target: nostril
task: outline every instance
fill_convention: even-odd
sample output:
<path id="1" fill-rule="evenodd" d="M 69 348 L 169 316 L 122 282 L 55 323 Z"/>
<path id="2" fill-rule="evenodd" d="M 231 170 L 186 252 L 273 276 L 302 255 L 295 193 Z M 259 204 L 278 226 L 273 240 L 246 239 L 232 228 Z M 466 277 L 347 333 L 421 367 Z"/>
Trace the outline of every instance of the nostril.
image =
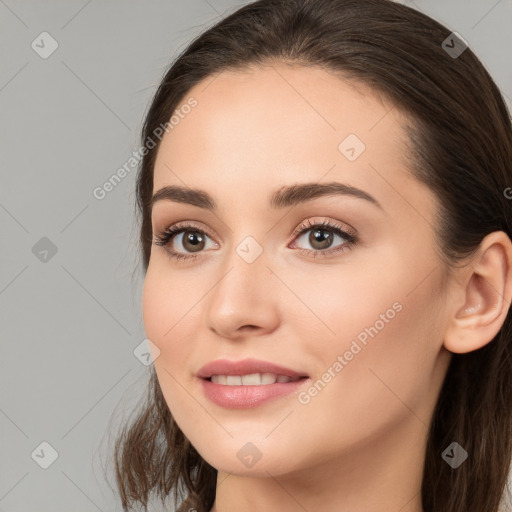
<path id="1" fill-rule="evenodd" d="M 259 328 L 257 327 L 259 326 L 248 324 L 250 325 L 245 325 L 239 328 L 240 331 L 252 331 Z"/>

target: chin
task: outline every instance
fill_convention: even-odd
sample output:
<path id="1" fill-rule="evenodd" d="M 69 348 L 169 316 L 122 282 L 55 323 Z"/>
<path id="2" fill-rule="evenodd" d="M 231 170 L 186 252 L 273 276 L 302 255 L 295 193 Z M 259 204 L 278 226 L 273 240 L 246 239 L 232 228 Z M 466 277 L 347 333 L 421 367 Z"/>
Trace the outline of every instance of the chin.
<path id="1" fill-rule="evenodd" d="M 216 443 L 215 451 L 211 451 L 212 443 L 203 451 L 199 445 L 196 449 L 203 459 L 216 469 L 224 473 L 242 476 L 267 477 L 271 474 L 275 476 L 288 473 L 298 468 L 299 461 L 295 460 L 296 450 L 291 451 L 280 449 L 280 445 L 267 441 L 265 446 L 257 441 L 246 441 L 247 437 L 242 441 L 231 439 L 225 443 Z"/>

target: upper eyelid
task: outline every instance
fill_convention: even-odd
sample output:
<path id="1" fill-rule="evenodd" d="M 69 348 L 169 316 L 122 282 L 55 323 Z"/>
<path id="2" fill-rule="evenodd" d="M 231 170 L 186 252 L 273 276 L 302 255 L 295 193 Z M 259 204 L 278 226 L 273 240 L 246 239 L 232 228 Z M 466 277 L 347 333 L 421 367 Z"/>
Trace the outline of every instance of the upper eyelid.
<path id="1" fill-rule="evenodd" d="M 357 237 L 357 231 L 347 224 L 343 222 L 336 220 L 329 219 L 319 220 L 314 220 L 319 217 L 305 217 L 292 232 L 292 236 L 295 237 L 319 225 L 323 225 L 327 228 L 335 230 L 339 230 L 344 232 L 350 236 Z"/>
<path id="2" fill-rule="evenodd" d="M 200 223 L 193 221 L 181 221 L 168 225 L 159 231 L 164 232 L 170 229 L 175 230 L 174 236 L 176 236 L 184 231 L 191 228 L 195 228 L 199 231 L 203 232 L 211 238 L 214 238 L 212 231 L 208 228 L 203 227 L 204 225 Z M 158 232 L 158 230 L 154 230 L 154 232 Z"/>

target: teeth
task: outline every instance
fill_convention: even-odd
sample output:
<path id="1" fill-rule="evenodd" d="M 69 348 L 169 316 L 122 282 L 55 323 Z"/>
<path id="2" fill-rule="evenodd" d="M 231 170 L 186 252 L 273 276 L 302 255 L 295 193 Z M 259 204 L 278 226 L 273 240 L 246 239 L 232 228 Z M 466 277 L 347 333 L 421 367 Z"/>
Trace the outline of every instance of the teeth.
<path id="1" fill-rule="evenodd" d="M 261 373 L 261 380 L 260 382 L 262 385 L 273 384 L 277 381 L 278 378 L 279 377 L 274 374 L 267 373 L 263 373 L 262 375 Z"/>
<path id="2" fill-rule="evenodd" d="M 267 385 L 276 383 L 282 383 L 293 382 L 300 379 L 298 378 L 293 378 L 286 376 L 269 373 L 255 373 L 241 376 L 223 375 L 212 375 L 211 382 L 217 384 L 236 386 L 245 385 Z"/>
<path id="3" fill-rule="evenodd" d="M 244 385 L 258 385 L 262 384 L 262 379 L 260 375 L 260 374 L 255 373 L 257 374 L 251 374 L 242 376 L 241 379 L 241 384 Z M 273 382 L 268 382 L 271 383 Z"/>

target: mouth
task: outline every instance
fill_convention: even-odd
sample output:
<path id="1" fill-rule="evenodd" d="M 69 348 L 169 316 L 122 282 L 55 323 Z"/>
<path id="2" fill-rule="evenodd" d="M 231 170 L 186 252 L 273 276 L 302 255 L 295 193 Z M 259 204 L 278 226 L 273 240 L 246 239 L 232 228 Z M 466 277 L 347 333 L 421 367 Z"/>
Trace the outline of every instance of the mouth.
<path id="1" fill-rule="evenodd" d="M 233 409 L 239 409 L 255 407 L 271 400 L 282 399 L 308 385 L 311 381 L 310 377 L 304 373 L 280 366 L 270 362 L 251 359 L 245 359 L 240 361 L 218 360 L 208 363 L 197 374 L 200 380 L 204 394 L 213 403 L 224 408 Z"/>
<path id="2" fill-rule="evenodd" d="M 276 382 L 285 382 L 285 379 L 295 380 L 302 377 L 309 377 L 305 373 L 281 366 L 268 361 L 253 359 L 249 359 L 251 358 L 237 361 L 222 359 L 215 360 L 208 363 L 197 372 L 198 377 L 211 380 L 212 378 L 219 379 L 219 383 L 230 385 L 244 385 L 244 382 L 240 382 L 237 378 L 243 378 L 247 385 L 259 385 L 272 384 Z"/>
<path id="3" fill-rule="evenodd" d="M 215 384 L 227 386 L 265 386 L 280 383 L 285 383 L 296 382 L 303 379 L 307 379 L 307 376 L 297 376 L 293 377 L 271 373 L 250 373 L 252 374 L 240 375 L 229 375 L 215 374 L 205 379 L 206 380 Z"/>

